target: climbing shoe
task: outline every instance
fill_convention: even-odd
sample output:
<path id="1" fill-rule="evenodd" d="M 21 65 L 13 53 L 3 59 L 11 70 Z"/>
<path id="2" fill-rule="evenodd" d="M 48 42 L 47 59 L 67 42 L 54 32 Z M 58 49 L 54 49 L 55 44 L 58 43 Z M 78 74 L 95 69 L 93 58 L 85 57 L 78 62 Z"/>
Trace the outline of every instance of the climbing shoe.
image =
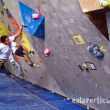
<path id="1" fill-rule="evenodd" d="M 31 49 L 28 53 L 31 55 L 34 55 L 36 53 L 32 50 Z"/>
<path id="2" fill-rule="evenodd" d="M 29 66 L 34 67 L 36 67 L 36 63 L 33 62 L 29 64 Z"/>

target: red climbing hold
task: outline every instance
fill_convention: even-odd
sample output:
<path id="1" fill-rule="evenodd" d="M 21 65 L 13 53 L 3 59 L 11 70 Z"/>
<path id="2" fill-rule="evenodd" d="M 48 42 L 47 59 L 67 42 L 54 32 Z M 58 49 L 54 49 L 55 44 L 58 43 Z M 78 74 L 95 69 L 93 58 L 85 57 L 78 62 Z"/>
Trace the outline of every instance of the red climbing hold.
<path id="1" fill-rule="evenodd" d="M 32 14 L 32 18 L 35 19 L 39 19 L 41 16 L 40 11 L 40 7 L 38 5 L 38 13 L 36 13 Z"/>
<path id="2" fill-rule="evenodd" d="M 16 56 L 15 59 L 16 62 L 20 62 L 18 61 L 20 60 L 18 56 Z"/>
<path id="3" fill-rule="evenodd" d="M 47 47 L 44 51 L 44 56 L 47 57 L 51 55 L 53 55 L 53 54 Z"/>

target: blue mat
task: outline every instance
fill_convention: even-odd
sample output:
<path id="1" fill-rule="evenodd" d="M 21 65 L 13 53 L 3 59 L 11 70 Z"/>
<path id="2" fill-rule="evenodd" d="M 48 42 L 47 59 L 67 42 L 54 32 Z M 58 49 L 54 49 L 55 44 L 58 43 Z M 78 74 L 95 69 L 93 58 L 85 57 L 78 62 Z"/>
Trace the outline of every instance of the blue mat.
<path id="1" fill-rule="evenodd" d="M 87 110 L 86 107 L 82 107 L 78 105 L 73 103 L 62 96 L 58 95 L 59 94 L 52 93 L 49 91 L 45 89 L 41 88 L 37 86 L 35 86 L 30 83 L 20 79 L 16 77 L 11 78 L 5 74 L 1 73 L 0 74 L 0 110 Z"/>
<path id="2" fill-rule="evenodd" d="M 56 110 L 58 109 L 53 106 L 49 104 L 45 101 L 43 100 L 39 97 L 26 89 L 20 85 L 19 84 L 19 83 L 10 78 L 4 74 L 0 73 L 0 110 Z"/>
<path id="3" fill-rule="evenodd" d="M 35 86 L 30 83 L 23 80 L 19 80 L 21 79 L 15 77 L 15 78 L 12 79 L 16 81 L 16 83 L 17 83 L 21 86 L 28 91 L 30 91 L 30 93 L 36 95 L 38 97 L 39 97 L 47 103 L 52 106 L 60 110 L 87 110 L 86 107 L 82 107 L 74 103 L 73 103 L 65 98 L 65 97 L 59 95 L 55 93 L 50 93 L 52 92 L 45 89 L 41 88 L 37 86 Z"/>

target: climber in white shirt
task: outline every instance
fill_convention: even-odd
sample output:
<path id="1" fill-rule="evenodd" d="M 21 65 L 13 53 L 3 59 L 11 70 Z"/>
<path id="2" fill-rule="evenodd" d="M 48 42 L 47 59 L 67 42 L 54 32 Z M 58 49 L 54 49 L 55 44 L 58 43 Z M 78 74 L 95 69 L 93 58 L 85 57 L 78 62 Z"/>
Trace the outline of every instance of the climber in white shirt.
<path id="1" fill-rule="evenodd" d="M 34 65 L 35 67 L 35 63 L 31 61 L 29 55 L 25 53 L 28 51 L 26 47 L 25 49 L 25 46 L 17 44 L 15 41 L 17 37 L 21 34 L 22 30 L 22 28 L 20 28 L 15 35 L 11 36 L 5 36 L 7 35 L 1 36 L 0 40 L 1 38 L 0 49 L 0 61 L 3 61 L 11 59 L 9 58 L 13 59 L 12 53 L 13 54 L 24 57 L 26 61 L 29 65 L 33 67 Z"/>

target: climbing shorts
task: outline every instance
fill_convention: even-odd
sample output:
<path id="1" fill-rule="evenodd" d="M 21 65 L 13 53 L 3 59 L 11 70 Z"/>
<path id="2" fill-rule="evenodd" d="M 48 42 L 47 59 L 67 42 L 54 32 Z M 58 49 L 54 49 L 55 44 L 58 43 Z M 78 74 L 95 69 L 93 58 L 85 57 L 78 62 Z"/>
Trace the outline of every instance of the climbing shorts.
<path id="1" fill-rule="evenodd" d="M 26 56 L 26 52 L 24 51 L 22 46 L 20 46 L 15 52 L 16 55 L 23 57 L 25 54 Z"/>

